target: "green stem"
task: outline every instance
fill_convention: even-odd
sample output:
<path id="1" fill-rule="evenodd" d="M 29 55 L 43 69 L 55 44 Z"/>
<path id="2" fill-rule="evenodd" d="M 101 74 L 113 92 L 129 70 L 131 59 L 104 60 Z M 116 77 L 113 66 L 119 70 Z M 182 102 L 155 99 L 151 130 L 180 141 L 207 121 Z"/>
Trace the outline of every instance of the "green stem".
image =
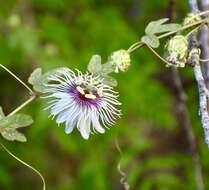
<path id="1" fill-rule="evenodd" d="M 154 53 L 155 56 L 168 65 L 169 65 L 169 62 L 168 62 L 156 52 L 153 48 L 146 44 L 146 45 L 152 53 Z"/>
<path id="2" fill-rule="evenodd" d="M 33 167 L 22 160 L 16 156 L 9 150 L 1 143 L 0 144 L 2 147 L 8 154 L 21 163 L 32 170 L 37 174 L 39 175 L 43 183 L 43 188 L 41 189 L 46 190 L 46 183 L 44 178 L 40 172 Z"/>
<path id="3" fill-rule="evenodd" d="M 193 33 L 200 28 L 201 25 L 198 26 L 192 30 L 187 34 L 186 35 L 185 37 L 187 38 Z"/>
<path id="4" fill-rule="evenodd" d="M 143 43 L 141 42 L 137 42 L 133 44 L 128 48 L 127 52 L 128 51 L 130 53 L 133 51 L 136 46 L 143 45 Z"/>
<path id="5" fill-rule="evenodd" d="M 196 26 L 200 27 L 198 26 L 202 24 L 208 19 L 201 19 L 203 20 L 187 25 L 186 25 L 179 29 L 174 31 L 168 32 L 157 37 L 158 39 L 162 39 L 163 38 L 168 37 L 177 33 L 178 32 L 188 29 L 192 27 Z M 144 42 L 143 44 L 140 40 L 139 42 L 137 42 L 130 46 L 127 51 L 130 53 L 131 53 L 137 49 L 141 48 L 144 44 Z M 199 14 L 199 16 L 201 16 L 205 15 L 209 13 L 209 11 L 206 11 Z"/>
<path id="6" fill-rule="evenodd" d="M 17 113 L 18 112 L 27 105 L 31 102 L 36 98 L 36 95 L 35 94 L 33 95 L 26 101 L 18 107 L 8 115 L 6 116 L 11 116 Z"/>
<path id="7" fill-rule="evenodd" d="M 158 39 L 161 39 L 172 35 L 177 33 L 178 32 L 188 29 L 192 27 L 200 25 L 204 23 L 205 21 L 205 19 L 204 19 L 200 21 L 198 21 L 198 22 L 183 26 L 183 27 L 177 30 L 166 33 L 159 36 L 158 35 Z"/>
<path id="8" fill-rule="evenodd" d="M 1 67 L 11 75 L 19 82 L 31 93 L 29 94 L 33 94 L 34 93 L 32 89 L 18 77 L 16 75 L 3 65 L 1 63 L 0 66 Z"/>
<path id="9" fill-rule="evenodd" d="M 129 52 L 127 53 L 131 53 L 137 49 L 138 49 L 144 46 L 146 44 L 144 43 L 140 41 L 140 42 L 135 43 L 135 46 L 131 46 L 127 51 Z"/>

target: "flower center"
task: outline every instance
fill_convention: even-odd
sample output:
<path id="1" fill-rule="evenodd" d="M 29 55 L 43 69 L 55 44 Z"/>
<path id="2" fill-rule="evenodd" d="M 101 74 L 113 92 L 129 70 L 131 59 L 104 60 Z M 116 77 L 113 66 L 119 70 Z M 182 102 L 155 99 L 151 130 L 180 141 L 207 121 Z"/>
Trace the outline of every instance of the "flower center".
<path id="1" fill-rule="evenodd" d="M 97 98 L 96 95 L 93 94 L 92 90 L 90 90 L 86 88 L 82 88 L 81 86 L 77 86 L 76 89 L 81 95 L 81 98 L 85 98 L 84 97 L 88 99 L 95 100 Z"/>

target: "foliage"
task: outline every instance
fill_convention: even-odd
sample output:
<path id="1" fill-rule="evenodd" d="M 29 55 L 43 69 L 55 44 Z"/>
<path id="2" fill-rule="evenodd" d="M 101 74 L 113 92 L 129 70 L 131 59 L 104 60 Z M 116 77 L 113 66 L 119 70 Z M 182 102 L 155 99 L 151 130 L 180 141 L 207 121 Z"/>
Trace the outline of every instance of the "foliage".
<path id="1" fill-rule="evenodd" d="M 8 140 L 11 141 L 15 141 L 26 142 L 26 137 L 21 133 L 17 131 L 17 129 L 22 127 L 26 127 L 32 124 L 33 122 L 32 118 L 28 115 L 22 114 L 15 114 L 11 116 L 5 116 L 1 107 L 0 108 L 0 132 L 2 136 L 3 137 Z"/>
<path id="2" fill-rule="evenodd" d="M 150 22 L 145 29 L 146 36 L 143 36 L 141 39 L 141 41 L 150 46 L 154 48 L 155 48 L 159 47 L 160 43 L 158 38 L 157 38 L 156 34 L 158 34 L 162 33 L 175 31 L 181 28 L 181 25 L 179 24 L 164 24 L 170 19 L 166 18 L 162 18 L 164 19 L 158 19 L 160 20 Z"/>
<path id="3" fill-rule="evenodd" d="M 10 143 L 6 144 L 11 150 L 34 165 L 42 171 L 47 180 L 48 189 L 53 190 L 97 189 L 101 190 L 112 189 L 122 189 L 119 181 L 120 177 L 117 171 L 117 164 L 121 157 L 114 145 L 117 136 L 122 149 L 122 170 L 126 171 L 132 189 L 146 190 L 151 189 L 195 189 L 194 172 L 192 166 L 192 161 L 184 131 L 181 124 L 181 119 L 175 114 L 176 108 L 175 92 L 173 88 L 170 70 L 161 65 L 148 51 L 143 50 L 133 57 L 131 69 L 127 73 L 123 73 L 119 76 L 113 75 L 120 84 L 116 87 L 121 94 L 120 98 L 122 102 L 123 116 L 115 127 L 103 135 L 94 135 L 87 143 L 75 132 L 68 136 L 49 119 L 47 111 L 41 110 L 44 106 L 44 100 L 37 100 L 22 111 L 31 115 L 35 121 L 33 126 L 24 131 L 29 141 L 25 144 Z M 168 5 L 168 0 L 148 2 L 136 1 L 105 1 L 85 0 L 71 1 L 55 0 L 51 1 L 47 0 L 17 1 L 9 0 L 1 4 L 0 11 L 0 62 L 10 68 L 23 80 L 27 81 L 29 71 L 33 71 L 37 67 L 41 67 L 45 71 L 56 68 L 65 67 L 84 69 L 92 54 L 98 53 L 105 58 L 112 52 L 122 47 L 129 47 L 130 43 L 136 41 L 140 35 L 144 33 L 144 29 L 147 22 L 156 18 L 167 17 L 166 12 Z M 40 181 L 3 152 L 1 152 L 0 183 L 0 189 L 9 190 L 18 188 L 22 190 L 33 189 L 40 189 Z M 188 102 L 192 123 L 197 136 L 201 151 L 205 179 L 209 177 L 208 151 L 207 147 L 203 142 L 203 134 L 198 116 L 198 101 L 195 84 L 190 69 L 181 72 L 185 75 L 183 79 L 189 97 Z M 4 108 L 5 113 L 9 113 L 21 101 L 26 99 L 26 92 L 2 70 L 0 71 L 1 86 L 0 103 Z M 46 78 L 38 68 L 31 76 L 29 81 L 37 91 L 42 91 L 43 87 L 38 83 Z M 179 19 L 186 14 L 188 5 L 186 1 L 178 1 L 176 6 Z M 156 33 L 148 30 L 147 37 L 153 40 Z M 93 60 L 89 67 L 90 72 L 95 69 Z M 100 58 L 96 56 L 97 69 L 101 62 Z M 159 46 L 155 41 L 153 46 L 148 42 L 153 48 Z M 209 183 L 205 180 L 207 190 Z M 14 122 L 7 125 L 13 126 Z"/>

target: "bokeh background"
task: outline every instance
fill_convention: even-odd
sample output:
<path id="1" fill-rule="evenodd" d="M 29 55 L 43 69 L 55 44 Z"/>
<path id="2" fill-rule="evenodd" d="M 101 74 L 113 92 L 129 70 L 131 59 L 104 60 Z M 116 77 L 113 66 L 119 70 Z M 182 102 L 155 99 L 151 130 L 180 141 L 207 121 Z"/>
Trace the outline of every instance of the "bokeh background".
<path id="1" fill-rule="evenodd" d="M 174 82 L 171 69 L 167 68 L 146 49 L 142 49 L 133 53 L 132 58 L 132 66 L 128 72 L 115 75 L 118 82 L 117 90 L 119 91 L 122 104 L 123 115 L 112 128 L 103 135 L 92 135 L 88 141 L 84 140 L 75 129 L 71 135 L 65 135 L 63 126 L 58 128 L 55 122 L 48 118 L 48 112 L 43 110 L 46 105 L 43 99 L 37 99 L 21 111 L 33 116 L 35 123 L 24 131 L 28 139 L 27 143 L 6 142 L 2 140 L 9 149 L 21 158 L 40 170 L 47 180 L 47 190 L 117 190 L 124 189 L 120 183 L 121 176 L 116 168 L 120 160 L 122 170 L 126 172 L 128 181 L 134 190 L 180 190 L 196 189 L 196 185 L 192 157 L 186 133 L 182 123 L 182 117 L 178 95 Z M 187 1 L 177 1 L 163 0 L 159 1 L 131 0 L 45 0 L 0 0 L 0 63 L 6 66 L 18 75 L 25 82 L 34 68 L 39 67 L 46 71 L 53 68 L 66 66 L 72 69 L 78 68 L 84 72 L 92 54 L 100 54 L 105 62 L 110 53 L 121 48 L 127 48 L 143 35 L 145 26 L 149 21 L 171 16 L 172 11 L 176 21 L 181 22 L 189 8 Z M 0 190 L 41 190 L 41 179 L 30 170 L 13 159 L 5 152 L 0 149 Z M 209 189 L 209 151 L 204 141 L 203 132 L 198 114 L 198 95 L 192 69 L 188 68 L 180 71 L 184 88 L 187 94 L 187 105 L 193 130 L 198 144 L 206 189 Z M 0 104 L 4 109 L 5 113 L 9 113 L 24 101 L 27 97 L 27 91 L 5 71 L 0 70 Z M 122 156 L 117 150 L 115 144 L 116 137 L 122 150 Z"/>

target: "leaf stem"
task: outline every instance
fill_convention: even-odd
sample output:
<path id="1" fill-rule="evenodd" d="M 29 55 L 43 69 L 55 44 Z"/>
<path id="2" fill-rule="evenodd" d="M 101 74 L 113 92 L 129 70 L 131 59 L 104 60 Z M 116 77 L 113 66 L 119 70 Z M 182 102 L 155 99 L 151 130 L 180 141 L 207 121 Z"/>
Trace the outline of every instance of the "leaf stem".
<path id="1" fill-rule="evenodd" d="M 29 94 L 34 94 L 33 90 L 24 82 L 11 71 L 6 67 L 4 65 L 0 64 L 0 68 L 1 67 L 11 75 L 19 82 L 31 93 Z"/>
<path id="2" fill-rule="evenodd" d="M 34 93 L 31 97 L 18 107 L 8 115 L 6 116 L 11 116 L 17 113 L 18 112 L 27 105 L 31 102 L 36 98 L 36 96 Z"/>

